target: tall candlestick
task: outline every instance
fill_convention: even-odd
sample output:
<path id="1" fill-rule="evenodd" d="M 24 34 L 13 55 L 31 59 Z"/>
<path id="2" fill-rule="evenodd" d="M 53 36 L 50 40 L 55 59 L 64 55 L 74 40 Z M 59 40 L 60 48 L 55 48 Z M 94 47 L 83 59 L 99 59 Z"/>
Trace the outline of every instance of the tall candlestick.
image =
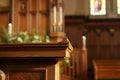
<path id="1" fill-rule="evenodd" d="M 86 49 L 86 37 L 84 36 L 82 37 L 83 43 L 83 49 Z"/>
<path id="2" fill-rule="evenodd" d="M 8 26 L 8 33 L 11 37 L 12 33 L 12 23 L 9 23 Z"/>
<path id="3" fill-rule="evenodd" d="M 56 19 L 57 17 L 56 16 L 57 10 L 55 5 L 53 8 L 53 24 L 55 25 L 57 21 Z"/>

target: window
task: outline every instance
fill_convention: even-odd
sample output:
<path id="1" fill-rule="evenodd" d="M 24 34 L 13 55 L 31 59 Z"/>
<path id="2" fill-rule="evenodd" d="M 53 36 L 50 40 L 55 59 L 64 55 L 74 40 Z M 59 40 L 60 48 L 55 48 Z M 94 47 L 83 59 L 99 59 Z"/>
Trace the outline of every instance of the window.
<path id="1" fill-rule="evenodd" d="M 120 0 L 117 0 L 117 14 L 120 14 Z"/>
<path id="2" fill-rule="evenodd" d="M 90 9 L 89 7 L 89 14 L 90 18 L 104 18 L 102 19 L 107 18 L 120 18 L 120 0 L 90 0 L 89 5 Z"/>
<path id="3" fill-rule="evenodd" d="M 93 15 L 106 15 L 106 0 L 90 0 L 90 14 Z"/>

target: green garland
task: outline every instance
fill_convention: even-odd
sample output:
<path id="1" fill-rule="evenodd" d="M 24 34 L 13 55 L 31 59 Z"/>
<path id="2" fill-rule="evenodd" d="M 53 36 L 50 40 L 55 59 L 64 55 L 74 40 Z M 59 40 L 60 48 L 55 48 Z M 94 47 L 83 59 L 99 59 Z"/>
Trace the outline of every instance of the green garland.
<path id="1" fill-rule="evenodd" d="M 64 67 L 71 69 L 72 69 L 71 58 L 69 57 L 65 57 L 63 61 L 62 61 L 60 65 L 61 65 L 61 69 L 60 70 L 62 74 L 64 71 Z"/>
<path id="2" fill-rule="evenodd" d="M 30 35 L 26 32 L 20 32 L 16 35 L 11 35 L 13 36 L 9 35 L 9 34 L 7 30 L 6 30 L 4 26 L 1 26 L 1 27 L 3 34 L 1 38 L 0 39 L 1 44 L 2 43 L 6 42 L 5 43 L 9 42 L 7 43 L 28 43 L 33 42 L 31 43 L 40 42 L 50 42 L 50 40 L 49 36 L 39 35 L 34 33 Z"/>

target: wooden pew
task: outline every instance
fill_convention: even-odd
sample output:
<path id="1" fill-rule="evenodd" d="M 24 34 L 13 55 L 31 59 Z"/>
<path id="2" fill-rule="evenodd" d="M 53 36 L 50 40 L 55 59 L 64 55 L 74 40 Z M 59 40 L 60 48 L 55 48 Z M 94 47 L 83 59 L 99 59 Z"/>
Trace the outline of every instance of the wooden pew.
<path id="1" fill-rule="evenodd" d="M 93 63 L 94 67 L 94 71 L 95 77 L 94 75 L 95 79 L 95 80 L 102 79 L 106 79 L 109 80 L 107 79 L 113 80 L 117 80 L 115 79 L 120 80 L 120 60 L 94 60 Z"/>
<path id="2" fill-rule="evenodd" d="M 71 68 L 64 66 L 64 68 L 62 69 L 64 69 L 62 74 L 61 75 L 61 80 L 87 80 L 87 50 L 83 50 L 82 48 L 82 50 L 79 48 L 76 49 L 75 48 L 71 54 L 71 59 L 70 60 L 72 68 Z"/>

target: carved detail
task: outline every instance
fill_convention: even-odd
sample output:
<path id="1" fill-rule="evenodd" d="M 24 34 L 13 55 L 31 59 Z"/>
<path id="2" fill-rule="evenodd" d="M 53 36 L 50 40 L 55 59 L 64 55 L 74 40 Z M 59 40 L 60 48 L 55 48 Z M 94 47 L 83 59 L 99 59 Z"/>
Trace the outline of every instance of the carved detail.
<path id="1" fill-rule="evenodd" d="M 109 31 L 110 35 L 113 36 L 116 30 L 112 28 L 110 28 Z"/>
<path id="2" fill-rule="evenodd" d="M 89 31 L 89 29 L 85 28 L 84 27 L 83 34 L 84 35 L 86 35 Z"/>
<path id="3" fill-rule="evenodd" d="M 96 33 L 99 37 L 100 35 L 102 31 L 102 30 L 98 28 L 96 29 L 95 30 Z"/>
<path id="4" fill-rule="evenodd" d="M 97 36 L 100 36 L 102 32 L 109 32 L 107 33 L 111 36 L 115 36 L 114 35 L 116 31 L 116 29 L 114 28 L 84 28 L 83 33 L 85 35 L 89 34 L 89 32 L 94 31 Z"/>

